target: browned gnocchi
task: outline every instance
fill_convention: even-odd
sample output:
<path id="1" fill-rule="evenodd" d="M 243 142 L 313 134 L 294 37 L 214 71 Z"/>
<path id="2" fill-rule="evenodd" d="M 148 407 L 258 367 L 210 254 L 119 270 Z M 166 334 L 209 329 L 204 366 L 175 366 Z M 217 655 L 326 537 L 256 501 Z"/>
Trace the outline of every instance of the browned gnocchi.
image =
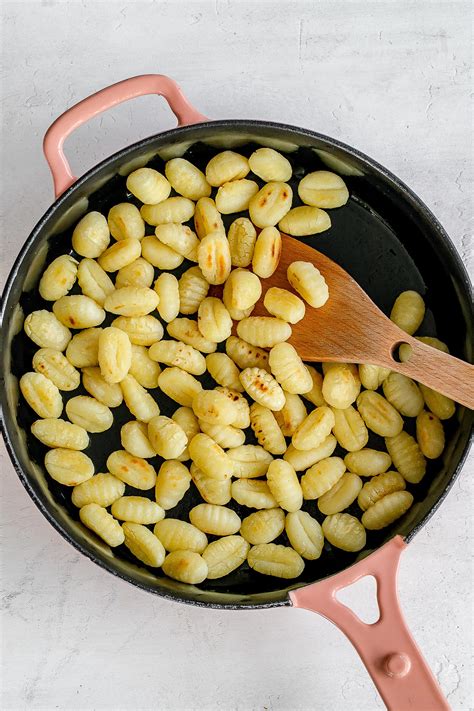
<path id="1" fill-rule="evenodd" d="M 32 357 L 32 370 L 19 378 L 20 393 L 35 416 L 30 429 L 38 447 L 45 447 L 44 469 L 56 483 L 72 489 L 71 499 L 82 525 L 112 548 L 123 544 L 139 563 L 191 586 L 225 577 L 245 564 L 254 572 L 290 580 L 302 575 L 306 561 L 316 561 L 331 547 L 355 554 L 365 547 L 369 533 L 392 525 L 411 508 L 429 460 L 440 458 L 446 445 L 443 421 L 455 415 L 454 401 L 391 370 L 370 364 L 327 363 L 305 364 L 291 342 L 293 324 L 303 323 L 307 309 L 324 307 L 331 294 L 324 277 L 311 262 L 290 262 L 283 287 L 264 283 L 276 272 L 285 249 L 285 235 L 310 236 L 331 229 L 330 209 L 343 207 L 350 195 L 344 180 L 333 171 L 315 170 L 296 180 L 291 159 L 273 148 L 261 146 L 249 153 L 223 149 L 199 167 L 185 156 L 169 158 L 160 171 L 145 166 L 132 171 L 125 180 L 130 200 L 111 204 L 105 214 L 92 210 L 82 217 L 71 232 L 72 254 L 61 254 L 47 264 L 37 289 L 46 306 L 26 315 L 23 331 L 38 348 Z M 408 334 L 415 334 L 424 319 L 425 302 L 419 293 L 405 290 L 396 300 L 389 317 Z M 104 469 L 97 474 L 90 447 L 104 433 L 101 443 L 111 439 Z M 447 351 L 439 339 L 421 336 L 422 341 Z M 409 359 L 409 345 L 400 346 L 400 360 Z M 375 436 L 385 438 L 385 452 Z"/>

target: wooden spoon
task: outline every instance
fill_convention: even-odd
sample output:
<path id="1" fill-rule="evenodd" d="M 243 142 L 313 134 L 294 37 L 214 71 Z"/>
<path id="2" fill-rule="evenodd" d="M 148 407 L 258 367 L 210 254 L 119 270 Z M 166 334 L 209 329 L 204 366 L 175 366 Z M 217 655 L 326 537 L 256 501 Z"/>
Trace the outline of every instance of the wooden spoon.
<path id="1" fill-rule="evenodd" d="M 325 305 L 318 309 L 306 305 L 306 315 L 300 322 L 292 326 L 292 335 L 289 340 L 304 361 L 328 361 L 372 364 L 382 366 L 403 374 L 474 410 L 474 366 L 425 344 L 410 336 L 393 323 L 373 302 L 353 278 L 340 266 L 317 250 L 289 236 L 282 234 L 283 240 L 282 254 L 278 268 L 270 278 L 262 280 L 262 296 L 251 315 L 269 315 L 263 305 L 263 297 L 268 288 L 275 286 L 293 291 L 287 279 L 287 268 L 293 261 L 307 261 L 313 263 L 323 275 L 329 288 L 329 298 Z M 394 359 L 402 342 L 408 344 L 412 350 L 409 360 L 402 363 Z"/>

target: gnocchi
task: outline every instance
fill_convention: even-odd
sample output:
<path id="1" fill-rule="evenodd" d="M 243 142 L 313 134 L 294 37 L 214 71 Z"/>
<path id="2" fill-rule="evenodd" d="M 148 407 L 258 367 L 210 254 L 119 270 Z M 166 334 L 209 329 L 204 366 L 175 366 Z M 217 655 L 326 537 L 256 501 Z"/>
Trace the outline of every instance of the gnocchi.
<path id="1" fill-rule="evenodd" d="M 196 506 L 190 510 L 189 517 L 192 524 L 197 528 L 205 533 L 219 536 L 232 535 L 239 531 L 241 524 L 241 520 L 237 513 L 231 509 L 226 507 L 208 503 L 204 503 Z"/>
<path id="2" fill-rule="evenodd" d="M 329 297 L 329 292 L 327 284 L 324 277 L 314 265 L 308 262 L 301 261 L 297 261 L 290 264 L 287 270 L 287 277 L 290 284 L 311 307 L 318 308 L 323 307 Z"/>
<path id="3" fill-rule="evenodd" d="M 48 301 L 55 301 L 68 294 L 75 282 L 77 277 L 78 263 L 71 255 L 62 255 L 54 260 L 46 269 L 41 278 L 38 289 L 42 298 Z"/>
<path id="4" fill-rule="evenodd" d="M 379 530 L 389 525 L 402 516 L 411 506 L 413 502 L 413 497 L 411 493 L 406 491 L 397 491 L 388 494 L 374 504 L 368 509 L 364 513 L 361 520 L 364 527 L 368 530 Z"/>
<path id="5" fill-rule="evenodd" d="M 247 210 L 252 199 L 258 191 L 258 186 L 256 182 L 246 179 L 240 179 L 227 182 L 219 187 L 215 198 L 216 206 L 219 212 L 226 215 Z"/>
<path id="6" fill-rule="evenodd" d="M 211 187 L 203 173 L 189 161 L 183 158 L 173 158 L 166 163 L 165 170 L 165 174 L 172 188 L 182 196 L 191 200 L 198 200 L 203 197 L 209 197 L 211 191 Z"/>
<path id="7" fill-rule="evenodd" d="M 224 233 L 220 231 L 208 233 L 201 241 L 197 249 L 198 264 L 204 277 L 209 284 L 223 284 L 229 276 L 231 269 L 231 260 L 229 244 Z"/>
<path id="8" fill-rule="evenodd" d="M 262 476 L 266 474 L 270 464 L 273 460 L 273 456 L 259 445 L 250 445 L 242 445 L 228 450 L 227 454 L 232 466 L 232 476 L 239 478 L 254 478 Z"/>
<path id="9" fill-rule="evenodd" d="M 74 295 L 70 296 L 64 296 L 54 303 L 53 308 L 53 312 L 57 319 L 66 327 L 76 329 L 83 329 L 98 326 L 104 321 L 106 315 L 104 309 L 99 306 L 93 299 L 83 295 Z"/>
<path id="10" fill-rule="evenodd" d="M 140 212 L 142 217 L 146 223 L 155 227 L 162 224 L 175 223 L 185 223 L 193 217 L 195 208 L 195 203 L 191 200 L 182 196 L 169 197 L 157 204 L 146 204 L 141 207 Z"/>
<path id="11" fill-rule="evenodd" d="M 290 463 L 281 459 L 275 459 L 270 464 L 267 473 L 267 481 L 271 492 L 280 507 L 286 511 L 291 512 L 297 511 L 301 508 L 303 501 L 303 493 L 298 478 L 294 469 Z"/>
<path id="12" fill-rule="evenodd" d="M 354 452 L 363 449 L 367 443 L 369 436 L 367 428 L 362 418 L 355 408 L 350 406 L 345 409 L 340 409 L 332 408 L 335 421 L 332 431 L 336 438 L 339 445 L 349 452 Z"/>
<path id="13" fill-rule="evenodd" d="M 320 233 L 327 230 L 331 227 L 331 219 L 327 212 L 317 207 L 303 206 L 299 206 L 290 210 L 278 223 L 279 229 L 283 232 L 293 236 L 307 236 Z"/>
<path id="14" fill-rule="evenodd" d="M 256 545 L 269 543 L 275 540 L 283 531 L 285 527 L 285 515 L 281 508 L 273 508 L 271 509 L 263 509 L 255 512 L 246 517 L 242 522 L 240 529 L 240 534 L 250 545 Z"/>
<path id="15" fill-rule="evenodd" d="M 252 429 L 259 444 L 266 450 L 272 454 L 283 454 L 286 450 L 286 442 L 275 417 L 271 410 L 257 403 L 253 403 L 250 409 L 250 424 Z"/>
<path id="16" fill-rule="evenodd" d="M 252 268 L 254 273 L 262 278 L 269 278 L 277 269 L 280 259 L 282 248 L 282 240 L 280 232 L 274 227 L 270 226 L 263 228 L 258 236 L 255 243 L 252 259 Z"/>
<path id="17" fill-rule="evenodd" d="M 123 395 L 119 383 L 108 383 L 103 377 L 99 367 L 90 366 L 82 369 L 82 383 L 86 391 L 97 400 L 110 408 L 119 407 L 123 400 Z"/>
<path id="18" fill-rule="evenodd" d="M 224 232 L 224 227 L 222 219 L 214 201 L 208 197 L 201 197 L 196 204 L 194 216 L 194 225 L 197 236 L 201 240 L 208 234 L 212 232 L 220 231 Z"/>
<path id="19" fill-rule="evenodd" d="M 315 207 L 329 209 L 340 207 L 347 203 L 349 196 L 349 192 L 342 178 L 336 174 L 329 171 L 320 170 L 305 175 L 299 183 L 298 188 L 298 193 L 303 203 Z"/>
<path id="20" fill-rule="evenodd" d="M 73 488 L 71 500 L 74 505 L 79 508 L 91 503 L 95 503 L 102 507 L 107 508 L 123 495 L 125 491 L 125 483 L 108 473 L 98 473 Z"/>
<path id="21" fill-rule="evenodd" d="M 287 290 L 276 287 L 271 287 L 265 292 L 264 305 L 268 312 L 272 315 L 291 324 L 297 323 L 303 319 L 305 314 L 305 304 L 299 297 Z"/>
<path id="22" fill-rule="evenodd" d="M 195 396 L 201 391 L 202 387 L 201 383 L 189 373 L 178 367 L 171 367 L 163 370 L 160 374 L 158 380 L 159 388 L 170 398 L 182 406 L 191 407 Z"/>
<path id="23" fill-rule="evenodd" d="M 410 335 L 414 334 L 420 326 L 424 318 L 425 312 L 425 305 L 423 299 L 419 293 L 415 291 L 405 291 L 400 294 L 395 301 L 391 311 L 390 318 L 397 326 Z"/>
<path id="24" fill-rule="evenodd" d="M 89 438 L 87 432 L 84 428 L 61 419 L 51 418 L 36 420 L 31 427 L 32 434 L 44 444 L 49 447 L 54 448 L 62 448 L 76 450 L 85 450 L 89 444 Z"/>
<path id="25" fill-rule="evenodd" d="M 418 444 L 414 438 L 403 430 L 395 436 L 385 438 L 385 445 L 395 467 L 409 483 L 416 484 L 422 480 L 426 472 L 426 460 Z"/>
<path id="26" fill-rule="evenodd" d="M 232 266 L 244 268 L 249 266 L 252 261 L 257 235 L 255 228 L 251 221 L 245 217 L 240 217 L 233 221 L 228 230 L 228 239 Z"/>
<path id="27" fill-rule="evenodd" d="M 24 329 L 27 336 L 37 345 L 41 348 L 50 348 L 63 352 L 71 340 L 72 335 L 69 329 L 57 318 L 55 314 L 45 310 L 31 312 L 25 319 L 24 324 Z"/>
<path id="28" fill-rule="evenodd" d="M 163 519 L 165 515 L 164 510 L 156 503 L 145 497 L 135 496 L 124 496 L 114 501 L 111 506 L 111 512 L 114 517 L 119 520 L 140 524 L 153 524 Z"/>
<path id="29" fill-rule="evenodd" d="M 270 490 L 267 482 L 261 480 L 245 478 L 241 478 L 231 483 L 231 492 L 232 498 L 240 504 L 249 508 L 262 509 L 272 509 L 277 507 L 278 505 Z"/>
<path id="30" fill-rule="evenodd" d="M 303 558 L 307 560 L 316 560 L 321 556 L 324 545 L 324 537 L 321 526 L 318 521 L 307 512 L 300 510 L 286 514 L 285 529 L 289 541 L 293 549 Z"/>
<path id="31" fill-rule="evenodd" d="M 165 460 L 169 460 L 177 458 L 182 454 L 188 443 L 186 434 L 176 421 L 165 416 L 159 415 L 150 420 L 148 424 L 148 438 L 155 452 Z"/>
<path id="32" fill-rule="evenodd" d="M 352 515 L 344 513 L 338 513 L 327 516 L 322 523 L 322 530 L 325 537 L 332 546 L 348 552 L 357 552 L 363 549 L 366 543 L 366 532 L 364 527 L 360 521 Z"/>
<path id="33" fill-rule="evenodd" d="M 161 368 L 155 360 L 150 357 L 149 352 L 146 347 L 132 344 L 131 359 L 131 364 L 128 373 L 133 376 L 142 387 L 149 389 L 154 389 L 158 387 L 158 379 L 161 372 Z"/>
<path id="34" fill-rule="evenodd" d="M 61 351 L 50 348 L 41 348 L 34 354 L 32 362 L 33 368 L 36 372 L 46 376 L 59 390 L 70 391 L 74 390 L 80 385 L 80 374 L 72 364 L 68 360 Z"/>
<path id="35" fill-rule="evenodd" d="M 385 496 L 396 491 L 405 490 L 406 486 L 405 480 L 399 472 L 393 471 L 387 471 L 375 476 L 363 485 L 358 496 L 358 505 L 364 512 Z"/>
<path id="36" fill-rule="evenodd" d="M 349 507 L 357 498 L 362 487 L 362 481 L 358 475 L 345 472 L 329 491 L 325 492 L 318 500 L 318 507 L 322 514 L 329 515 L 339 513 Z"/>
<path id="37" fill-rule="evenodd" d="M 288 579 L 296 578 L 304 571 L 304 562 L 300 555 L 292 548 L 271 543 L 254 546 L 250 550 L 247 558 L 249 566 L 261 574 Z"/>
<path id="38" fill-rule="evenodd" d="M 290 337 L 292 332 L 291 327 L 286 321 L 272 317 L 248 317 L 239 322 L 237 328 L 237 333 L 240 338 L 250 344 L 262 348 L 271 348 L 277 344 L 286 341 Z"/>
<path id="39" fill-rule="evenodd" d="M 118 241 L 128 239 L 134 239 L 141 240 L 145 234 L 145 224 L 138 208 L 134 205 L 130 203 L 121 203 L 112 207 L 109 211 L 107 219 L 110 234 Z"/>
<path id="40" fill-rule="evenodd" d="M 238 568 L 246 559 L 250 546 L 244 538 L 236 535 L 226 536 L 210 543 L 202 553 L 202 557 L 208 566 L 207 579 L 214 580 L 225 576 Z"/>
<path id="41" fill-rule="evenodd" d="M 166 552 L 163 546 L 157 537 L 145 526 L 137 523 L 126 521 L 122 526 L 122 530 L 124 534 L 124 541 L 125 545 L 135 557 L 146 565 L 153 567 L 159 567 L 163 565 L 166 556 Z"/>
<path id="42" fill-rule="evenodd" d="M 214 353 L 206 356 L 206 367 L 211 376 L 219 385 L 241 392 L 244 390 L 239 378 L 240 372 L 234 362 L 224 353 Z"/>
<path id="43" fill-rule="evenodd" d="M 81 451 L 62 448 L 55 448 L 47 451 L 44 462 L 46 469 L 51 478 L 61 484 L 74 487 L 86 481 L 92 477 L 94 473 L 94 467 L 93 463 L 89 457 Z"/>
<path id="44" fill-rule="evenodd" d="M 167 555 L 162 565 L 163 572 L 168 576 L 181 582 L 196 585 L 204 581 L 208 573 L 208 567 L 206 561 L 198 554 L 189 550 L 176 550 Z"/>
<path id="45" fill-rule="evenodd" d="M 245 178 L 250 170 L 249 161 L 243 156 L 233 151 L 228 150 L 219 153 L 210 160 L 206 168 L 206 177 L 209 184 L 214 187 L 218 187 L 228 182 Z"/>
<path id="46" fill-rule="evenodd" d="M 153 466 L 142 458 L 135 456 L 124 450 L 118 450 L 110 454 L 107 460 L 107 469 L 113 476 L 136 489 L 147 490 L 151 489 L 155 486 L 156 480 L 156 472 Z"/>
<path id="47" fill-rule="evenodd" d="M 273 411 L 281 410 L 285 403 L 285 396 L 283 390 L 274 378 L 266 371 L 260 368 L 245 368 L 240 374 L 240 380 L 247 394 L 256 402 L 264 406 Z"/>
<path id="48" fill-rule="evenodd" d="M 232 462 L 222 448 L 207 435 L 203 433 L 199 433 L 193 438 L 189 444 L 189 450 L 190 456 L 197 468 L 201 470 L 203 474 L 213 479 L 229 479 L 232 475 Z"/>
<path id="49" fill-rule="evenodd" d="M 170 552 L 179 551 L 192 551 L 196 553 L 202 553 L 208 545 L 207 535 L 192 524 L 179 519 L 169 518 L 165 518 L 157 523 L 154 527 L 154 534 L 161 542 L 166 550 Z"/>
<path id="50" fill-rule="evenodd" d="M 76 425 L 91 433 L 104 432 L 112 426 L 113 420 L 113 416 L 111 410 L 105 405 L 94 398 L 89 396 L 77 396 L 70 399 L 66 404 L 66 413 L 70 421 Z"/>
<path id="51" fill-rule="evenodd" d="M 291 178 L 292 174 L 292 170 L 291 163 L 280 153 L 271 148 L 266 147 L 262 147 L 253 152 L 248 161 L 249 166 L 251 171 L 267 183 L 272 181 L 285 182 Z"/>
<path id="52" fill-rule="evenodd" d="M 176 367 L 193 375 L 202 375 L 206 369 L 206 360 L 202 354 L 192 346 L 179 341 L 169 340 L 157 342 L 150 347 L 149 356 L 153 361 L 158 361 L 167 365 Z"/>
<path id="53" fill-rule="evenodd" d="M 293 195 L 290 185 L 285 182 L 279 181 L 270 181 L 263 186 L 250 200 L 248 204 L 249 215 L 252 223 L 258 227 L 263 228 L 276 225 L 289 211 L 292 203 Z"/>
<path id="54" fill-rule="evenodd" d="M 154 205 L 164 201 L 168 198 L 171 191 L 171 186 L 167 179 L 162 174 L 155 170 L 147 167 L 143 167 L 134 171 L 128 175 L 126 183 L 127 189 L 137 198 L 143 203 L 150 205 Z"/>
<path id="55" fill-rule="evenodd" d="M 321 460 L 308 469 L 301 479 L 301 486 L 304 499 L 309 500 L 317 499 L 330 490 L 339 480 L 343 475 L 346 469 L 343 460 L 338 457 L 330 457 Z"/>
<path id="56" fill-rule="evenodd" d="M 99 364 L 98 356 L 99 340 L 102 329 L 96 328 L 90 328 L 82 331 L 74 335 L 67 347 L 65 355 L 68 361 L 77 368 L 95 367 Z"/>
<path id="57" fill-rule="evenodd" d="M 323 440 L 319 446 L 308 450 L 298 450 L 291 443 L 283 457 L 287 461 L 291 464 L 296 471 L 303 471 L 311 467 L 318 462 L 331 456 L 337 445 L 337 440 L 331 433 Z"/>
<path id="58" fill-rule="evenodd" d="M 94 300 L 99 306 L 103 307 L 107 296 L 113 292 L 115 288 L 114 283 L 106 272 L 95 260 L 86 258 L 79 263 L 77 274 L 77 281 L 84 295 Z M 133 266 L 138 260 L 129 265 Z M 125 270 L 130 267 L 124 267 Z"/>
<path id="59" fill-rule="evenodd" d="M 176 318 L 180 312 L 180 296 L 178 279 L 172 274 L 166 273 L 162 273 L 156 280 L 154 284 L 154 289 L 158 296 L 158 304 L 157 309 L 161 318 L 168 323 Z"/>
<path id="60" fill-rule="evenodd" d="M 171 337 L 183 342 L 199 351 L 206 354 L 215 352 L 217 348 L 217 343 L 209 340 L 203 336 L 199 329 L 197 322 L 186 318 L 176 318 L 168 324 L 167 329 L 168 333 Z"/>
<path id="61" fill-rule="evenodd" d="M 106 218 L 100 213 L 96 211 L 92 211 L 84 216 L 78 223 L 74 229 L 72 236 L 72 246 L 76 253 L 84 257 L 93 259 L 99 257 L 107 248 L 110 242 L 110 236 L 109 229 Z"/>
<path id="62" fill-rule="evenodd" d="M 146 423 L 132 420 L 122 426 L 120 433 L 122 448 L 132 455 L 140 458 L 147 459 L 157 455 L 148 437 L 148 429 Z"/>
<path id="63" fill-rule="evenodd" d="M 41 373 L 29 372 L 23 375 L 20 379 L 19 384 L 21 392 L 27 403 L 36 413 L 41 418 L 59 418 L 63 409 L 63 401 L 59 390 L 55 384 Z"/>
<path id="64" fill-rule="evenodd" d="M 211 342 L 218 343 L 224 341 L 231 335 L 232 325 L 232 318 L 221 300 L 215 297 L 207 297 L 199 304 L 198 315 L 198 328 L 204 338 Z"/>
<path id="65" fill-rule="evenodd" d="M 445 445 L 445 436 L 442 422 L 437 416 L 430 412 L 424 410 L 418 414 L 416 421 L 416 439 L 423 455 L 428 459 L 435 459 L 441 456 Z"/>
<path id="66" fill-rule="evenodd" d="M 109 546 L 114 547 L 121 545 L 125 539 L 124 533 L 118 521 L 103 507 L 95 503 L 90 503 L 82 507 L 79 511 L 79 515 L 80 519 L 83 524 L 106 542 Z"/>
<path id="67" fill-rule="evenodd" d="M 111 326 L 102 330 L 99 335 L 98 344 L 98 361 L 102 377 L 108 383 L 118 383 L 123 380 L 129 371 L 132 360 L 132 345 L 128 336 L 125 332 L 118 328 Z"/>
<path id="68" fill-rule="evenodd" d="M 179 312 L 186 315 L 189 315 L 197 312 L 201 303 L 207 295 L 209 290 L 209 284 L 205 278 L 200 268 L 196 266 L 190 268 L 182 274 L 179 280 L 178 285 L 180 304 Z"/>
<path id="69" fill-rule="evenodd" d="M 174 460 L 170 460 L 162 463 L 157 476 L 155 488 L 155 499 L 162 509 L 166 511 L 175 507 L 183 498 L 189 489 L 191 481 L 191 476 L 188 469 L 183 463 Z"/>
<path id="70" fill-rule="evenodd" d="M 335 423 L 335 419 L 333 411 L 325 405 L 312 411 L 301 423 L 295 431 L 292 437 L 292 443 L 295 449 L 304 450 L 310 450 L 319 447 L 331 432 Z"/>
<path id="71" fill-rule="evenodd" d="M 293 346 L 287 343 L 279 343 L 272 348 L 269 354 L 269 363 L 272 374 L 286 392 L 292 394 L 303 394 L 310 391 L 313 386 L 311 375 Z"/>

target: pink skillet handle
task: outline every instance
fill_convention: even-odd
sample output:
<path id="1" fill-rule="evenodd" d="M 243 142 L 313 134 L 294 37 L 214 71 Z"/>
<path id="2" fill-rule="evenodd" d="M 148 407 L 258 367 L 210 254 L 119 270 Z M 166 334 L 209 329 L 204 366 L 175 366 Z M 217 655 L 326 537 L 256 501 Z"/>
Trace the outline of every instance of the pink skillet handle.
<path id="1" fill-rule="evenodd" d="M 63 145 L 65 140 L 75 129 L 95 116 L 112 107 L 125 101 L 144 95 L 155 94 L 163 96 L 178 120 L 178 126 L 193 124 L 208 120 L 205 116 L 200 113 L 187 101 L 176 82 L 167 76 L 150 74 L 133 77 L 119 82 L 101 90 L 78 103 L 59 116 L 46 132 L 43 144 L 44 153 L 53 177 L 56 198 L 60 195 L 76 181 L 76 177 L 72 173 L 68 162 L 63 151 Z"/>
<path id="2" fill-rule="evenodd" d="M 359 654 L 389 711 L 449 711 L 450 707 L 442 694 L 437 682 L 410 633 L 404 620 L 397 595 L 396 580 L 400 556 L 406 545 L 401 536 L 397 536 L 375 552 L 336 576 L 291 592 L 290 597 L 293 606 L 317 612 L 334 623 L 350 640 Z M 370 625 L 362 622 L 350 609 L 337 600 L 336 592 L 367 575 L 373 575 L 377 584 L 377 597 L 380 613 L 379 621 Z"/>

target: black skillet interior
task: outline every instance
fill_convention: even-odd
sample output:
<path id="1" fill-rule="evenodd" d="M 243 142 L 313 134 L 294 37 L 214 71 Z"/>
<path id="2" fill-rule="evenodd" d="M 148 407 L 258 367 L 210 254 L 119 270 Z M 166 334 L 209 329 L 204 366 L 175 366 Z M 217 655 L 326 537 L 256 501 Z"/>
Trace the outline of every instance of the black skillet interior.
<path id="1" fill-rule="evenodd" d="M 177 155 L 182 141 L 188 146 L 184 156 L 203 170 L 210 157 L 241 139 L 237 150 L 247 156 L 259 145 L 281 146 L 271 142 L 284 141 L 293 169 L 294 206 L 300 204 L 296 187 L 303 174 L 319 169 L 333 169 L 342 174 L 352 195 L 346 206 L 330 211 L 332 226 L 328 232 L 304 240 L 334 259 L 356 279 L 384 312 L 388 313 L 396 296 L 405 289 L 419 290 L 426 302 L 428 312 L 418 334 L 437 336 L 448 344 L 453 354 L 470 361 L 472 344 L 472 316 L 468 280 L 458 256 L 438 223 L 419 200 L 381 167 L 345 146 L 312 133 L 270 123 L 224 121 L 172 131 L 146 140 L 120 152 L 87 174 L 53 206 L 35 229 L 13 270 L 5 295 L 5 331 L 8 342 L 2 351 L 6 374 L 10 370 L 17 379 L 30 368 L 35 346 L 18 327 L 18 302 L 24 315 L 51 305 L 42 301 L 37 289 L 39 268 L 29 269 L 34 256 L 43 253 L 38 245 L 47 244 L 46 264 L 70 248 L 71 229 L 54 224 L 82 197 L 88 196 L 87 210 L 98 210 L 105 214 L 117 202 L 130 200 L 140 205 L 126 190 L 123 165 L 139 156 L 153 156 L 147 164 L 163 172 L 165 160 L 156 153 L 173 144 Z M 35 416 L 20 397 L 19 407 L 14 380 L 6 375 L 4 396 L 6 438 L 21 479 L 43 513 L 73 545 L 104 567 L 139 586 L 165 596 L 199 604 L 233 607 L 286 604 L 288 590 L 335 574 L 390 539 L 396 532 L 410 537 L 437 506 L 459 469 L 467 450 L 473 414 L 459 407 L 455 417 L 445 424 L 447 447 L 441 460 L 429 462 L 426 477 L 420 485 L 408 487 L 415 496 L 415 505 L 399 522 L 382 531 L 368 533 L 367 550 L 358 556 L 335 549 L 326 543 L 321 559 L 307 563 L 299 580 L 287 582 L 254 573 L 246 564 L 229 576 L 194 587 L 183 585 L 163 577 L 161 572 L 137 564 L 124 545 L 112 552 L 78 522 L 77 509 L 70 503 L 70 490 L 44 476 L 42 464 L 46 448 L 28 433 Z M 120 427 L 132 418 L 124 405 L 114 410 L 114 425 L 107 433 L 91 435 L 91 446 L 86 452 L 93 460 L 97 471 L 104 471 L 108 453 L 120 447 Z M 186 512 L 201 499 L 193 484 L 184 498 L 167 516 L 186 517 Z M 171 415 L 178 406 L 157 390 L 152 392 L 163 414 Z M 323 517 L 312 500 L 302 507 L 322 522 Z M 383 448 L 383 440 L 371 433 L 368 447 Z M 243 517 L 252 512 L 232 502 L 228 504 Z M 406 420 L 406 430 L 414 433 L 414 420 Z M 357 504 L 353 504 L 348 512 L 361 517 Z M 63 393 L 64 400 L 86 391 Z M 203 384 L 212 388 L 213 382 L 208 375 Z M 158 456 L 152 462 L 158 470 L 161 461 Z M 224 219 L 227 225 L 236 218 L 235 214 Z M 284 534 L 275 542 L 288 543 Z M 185 261 L 179 273 L 191 265 Z M 147 226 L 147 234 L 153 234 L 153 228 Z M 127 493 L 145 494 L 131 489 Z M 109 315 L 104 326 L 114 318 Z"/>

